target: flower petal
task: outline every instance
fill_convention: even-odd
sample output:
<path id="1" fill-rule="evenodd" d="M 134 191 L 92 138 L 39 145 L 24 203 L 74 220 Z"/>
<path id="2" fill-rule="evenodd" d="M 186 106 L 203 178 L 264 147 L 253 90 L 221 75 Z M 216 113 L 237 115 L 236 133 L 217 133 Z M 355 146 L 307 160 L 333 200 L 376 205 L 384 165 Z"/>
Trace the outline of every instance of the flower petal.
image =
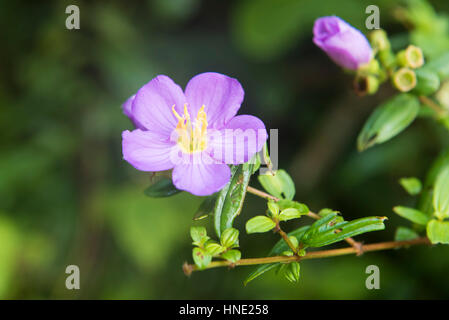
<path id="1" fill-rule="evenodd" d="M 182 111 L 186 100 L 182 89 L 168 77 L 163 75 L 159 75 L 141 88 L 137 93 L 132 104 L 132 113 L 133 119 L 138 127 L 169 137 L 176 125 L 177 121 L 172 111 L 173 104 L 178 113 Z"/>
<path id="2" fill-rule="evenodd" d="M 210 128 L 220 128 L 236 114 L 240 107 L 244 97 L 244 91 L 238 80 L 229 77 L 222 74 L 209 72 L 200 74 L 192 78 L 186 86 L 185 93 L 191 111 L 191 115 L 195 116 L 200 108 L 205 104 L 205 110 Z"/>
<path id="3" fill-rule="evenodd" d="M 368 63 L 372 57 L 372 49 L 366 37 L 358 30 L 340 18 L 335 16 L 330 16 L 328 17 L 322 17 L 316 20 L 313 29 L 314 36 L 313 41 L 319 47 L 336 63 L 341 66 L 355 71 L 361 64 Z"/>
<path id="4" fill-rule="evenodd" d="M 174 165 L 171 159 L 172 152 L 177 151 L 177 146 L 175 143 L 171 142 L 161 135 L 148 131 L 144 131 L 137 129 L 131 132 L 127 130 L 122 133 L 122 146 L 123 158 L 138 170 L 145 171 L 161 171 L 170 169 L 174 167 Z"/>
<path id="5" fill-rule="evenodd" d="M 203 162 L 198 163 L 193 163 L 176 165 L 172 174 L 173 182 L 176 188 L 187 191 L 198 196 L 203 196 L 212 194 L 223 188 L 230 179 L 231 174 L 229 166 L 225 164 L 216 164 L 218 163 L 207 164 Z"/>
<path id="6" fill-rule="evenodd" d="M 268 136 L 264 123 L 259 118 L 249 115 L 240 115 L 233 118 L 222 129 L 210 133 L 208 143 L 208 148 L 207 150 L 211 157 L 219 161 L 229 164 L 239 164 L 244 163 L 251 159 L 253 155 L 261 150 Z"/>

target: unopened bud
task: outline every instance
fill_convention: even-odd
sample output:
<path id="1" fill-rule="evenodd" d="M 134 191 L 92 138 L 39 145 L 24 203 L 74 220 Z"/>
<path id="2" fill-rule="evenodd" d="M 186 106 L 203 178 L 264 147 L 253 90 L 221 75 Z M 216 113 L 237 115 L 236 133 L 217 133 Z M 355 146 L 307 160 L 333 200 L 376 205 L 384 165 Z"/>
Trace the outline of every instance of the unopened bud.
<path id="1" fill-rule="evenodd" d="M 284 275 L 287 280 L 291 282 L 298 282 L 300 277 L 300 266 L 298 262 L 293 262 L 284 266 Z"/>
<path id="2" fill-rule="evenodd" d="M 434 93 L 439 89 L 440 85 L 440 81 L 438 75 L 434 72 L 430 70 L 424 69 L 426 68 L 422 68 L 415 71 L 417 79 L 417 84 L 414 90 L 418 95 L 428 96 Z"/>
<path id="3" fill-rule="evenodd" d="M 445 81 L 441 86 L 439 90 L 436 94 L 435 96 L 440 105 L 447 110 L 449 110 L 449 81 Z"/>
<path id="4" fill-rule="evenodd" d="M 416 75 L 414 71 L 410 69 L 406 68 L 401 68 L 393 74 L 392 79 L 393 86 L 402 92 L 407 92 L 411 90 L 416 86 L 417 82 Z"/>
<path id="5" fill-rule="evenodd" d="M 371 95 L 377 92 L 377 91 L 379 87 L 379 79 L 375 76 L 370 75 L 368 76 L 358 76 L 354 81 L 354 89 L 356 93 L 360 96 L 363 96 L 367 94 Z"/>
<path id="6" fill-rule="evenodd" d="M 374 50 L 380 51 L 389 50 L 391 46 L 386 32 L 382 29 L 378 29 L 373 31 L 368 35 L 368 37 Z"/>
<path id="7" fill-rule="evenodd" d="M 229 228 L 225 230 L 224 230 L 220 238 L 221 245 L 227 248 L 238 246 L 238 242 L 239 232 L 237 229 L 233 228 Z"/>

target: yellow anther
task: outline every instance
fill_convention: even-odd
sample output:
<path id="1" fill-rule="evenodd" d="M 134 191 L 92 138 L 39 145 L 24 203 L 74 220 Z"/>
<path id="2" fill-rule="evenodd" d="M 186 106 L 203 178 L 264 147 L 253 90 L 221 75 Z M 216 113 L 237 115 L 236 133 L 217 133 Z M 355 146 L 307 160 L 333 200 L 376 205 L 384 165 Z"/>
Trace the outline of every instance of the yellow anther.
<path id="1" fill-rule="evenodd" d="M 184 104 L 184 113 L 182 117 L 177 113 L 175 109 L 175 105 L 172 106 L 172 111 L 175 116 L 178 120 L 178 123 L 176 127 L 179 135 L 178 138 L 178 143 L 184 152 L 188 153 L 192 153 L 201 151 L 205 149 L 207 145 L 207 128 L 208 124 L 207 120 L 207 116 L 204 110 L 205 106 L 203 105 L 198 112 L 193 125 L 190 120 L 190 115 L 188 111 L 187 104 Z"/>

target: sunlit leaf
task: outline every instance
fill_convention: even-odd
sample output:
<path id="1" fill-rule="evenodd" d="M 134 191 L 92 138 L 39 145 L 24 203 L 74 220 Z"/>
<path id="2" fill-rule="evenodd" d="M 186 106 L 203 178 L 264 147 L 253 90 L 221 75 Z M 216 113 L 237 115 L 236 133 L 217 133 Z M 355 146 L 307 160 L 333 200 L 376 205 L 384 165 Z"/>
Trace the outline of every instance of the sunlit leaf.
<path id="1" fill-rule="evenodd" d="M 427 228 L 427 235 L 430 241 L 434 244 L 440 243 L 445 244 L 449 244 L 449 222 L 446 221 L 432 220 L 428 223 Z"/>
<path id="2" fill-rule="evenodd" d="M 295 186 L 293 181 L 289 175 L 285 170 L 280 169 L 272 173 L 268 173 L 263 175 L 259 175 L 258 178 L 259 181 L 265 190 L 272 195 L 280 199 L 292 200 L 295 194 Z"/>
<path id="3" fill-rule="evenodd" d="M 415 223 L 422 225 L 426 225 L 430 219 L 426 214 L 418 210 L 411 208 L 401 206 L 397 206 L 393 208 L 394 212 L 398 214 L 398 215 Z"/>

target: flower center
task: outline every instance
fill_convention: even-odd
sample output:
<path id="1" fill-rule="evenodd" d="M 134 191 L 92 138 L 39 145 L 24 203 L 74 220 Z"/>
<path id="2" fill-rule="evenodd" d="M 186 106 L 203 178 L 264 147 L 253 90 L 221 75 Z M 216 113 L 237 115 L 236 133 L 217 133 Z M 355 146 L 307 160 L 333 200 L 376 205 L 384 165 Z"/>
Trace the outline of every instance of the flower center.
<path id="1" fill-rule="evenodd" d="M 207 120 L 207 116 L 204 110 L 205 106 L 203 105 L 198 112 L 196 117 L 192 124 L 192 122 L 187 108 L 187 104 L 184 104 L 184 112 L 182 116 L 177 113 L 175 109 L 175 105 L 172 106 L 172 111 L 175 116 L 178 120 L 178 123 L 176 127 L 176 131 L 178 136 L 178 140 L 177 142 L 181 148 L 185 153 L 193 153 L 202 151 L 206 148 L 207 144 L 207 128 L 208 124 Z"/>

